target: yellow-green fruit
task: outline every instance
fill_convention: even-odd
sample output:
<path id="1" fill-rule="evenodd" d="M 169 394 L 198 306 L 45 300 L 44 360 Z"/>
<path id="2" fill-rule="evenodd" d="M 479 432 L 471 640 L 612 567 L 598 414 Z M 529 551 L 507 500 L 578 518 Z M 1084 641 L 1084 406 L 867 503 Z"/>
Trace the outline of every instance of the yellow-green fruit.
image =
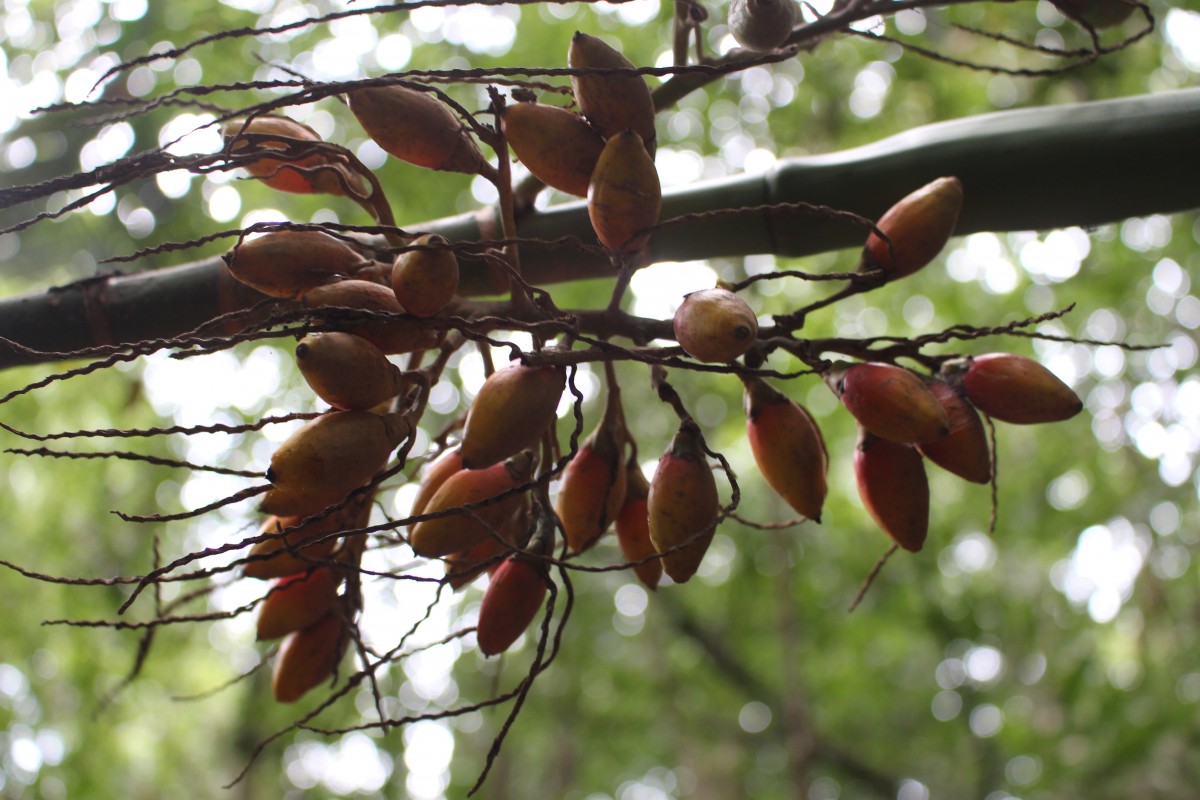
<path id="1" fill-rule="evenodd" d="M 609 138 L 596 165 L 588 191 L 588 211 L 590 220 L 600 243 L 611 250 L 633 253 L 643 248 L 650 239 L 650 228 L 657 223 L 661 208 L 661 186 L 653 161 L 646 151 L 638 134 L 627 129 Z"/>
<path id="2" fill-rule="evenodd" d="M 570 194 L 586 197 L 591 177 L 604 146 L 604 138 L 579 115 L 561 107 L 531 103 L 518 103 L 505 109 L 501 119 L 502 129 L 508 143 L 519 160 L 534 176 L 549 186 Z"/>
<path id="3" fill-rule="evenodd" d="M 397 255 L 393 264 L 390 281 L 394 294 L 405 311 L 417 317 L 433 317 L 453 299 L 458 289 L 459 275 L 458 261 L 453 251 L 446 248 L 448 242 L 444 237 L 434 234 L 425 234 L 412 242 L 412 246 L 429 248 L 408 250 Z"/>
<path id="4" fill-rule="evenodd" d="M 759 52 L 775 50 L 785 43 L 795 23 L 796 7 L 794 0 L 730 0 L 728 19 L 730 32 L 739 45 L 747 49 Z"/>
<path id="5" fill-rule="evenodd" d="M 571 76 L 572 88 L 581 113 L 606 140 L 630 128 L 637 133 L 649 155 L 653 156 L 656 141 L 654 103 L 646 82 L 639 74 L 587 73 Z M 636 66 L 619 52 L 598 38 L 576 31 L 571 41 L 568 52 L 568 64 L 572 69 L 587 70 L 634 70 Z"/>
<path id="6" fill-rule="evenodd" d="M 350 108 L 366 132 L 384 151 L 406 162 L 432 169 L 486 175 L 494 171 L 484 158 L 463 124 L 451 109 L 433 94 L 398 85 L 357 88 L 348 94 Z"/>
<path id="7" fill-rule="evenodd" d="M 489 467 L 534 445 L 556 417 L 556 410 L 566 382 L 565 370 L 555 366 L 529 366 L 516 362 L 512 362 L 488 377 L 475 398 L 467 415 L 461 447 L 463 465 L 467 469 L 474 470 Z"/>
<path id="8" fill-rule="evenodd" d="M 748 351 L 755 341 L 758 333 L 757 319 L 747 303 L 731 291 L 720 287 L 688 293 L 674 316 L 673 326 L 676 338 L 687 353 L 700 361 L 719 363 L 731 362 Z"/>
<path id="9" fill-rule="evenodd" d="M 669 449 L 661 458 L 651 481 L 648 498 L 648 517 L 650 537 L 657 551 L 663 554 L 662 562 L 664 571 L 677 583 L 686 582 L 697 570 L 712 540 L 719 511 L 719 502 L 715 480 L 706 460 L 699 432 L 693 423 L 685 423 L 676 434 Z"/>
<path id="10" fill-rule="evenodd" d="M 319 397 L 335 408 L 343 410 L 367 410 L 399 394 L 402 384 L 402 372 L 371 342 L 352 334 L 340 332 L 309 334 L 298 343 L 295 352 L 298 366 L 307 383 Z"/>
<path id="11" fill-rule="evenodd" d="M 386 463 L 391 452 L 411 434 L 412 426 L 402 414 L 379 415 L 364 411 L 334 411 L 312 420 L 286 439 L 274 453 L 266 477 L 274 487 L 264 498 L 262 509 L 267 512 L 290 516 L 304 516 L 316 513 L 367 483 Z M 288 507 L 279 507 L 276 502 L 286 500 Z"/>
<path id="12" fill-rule="evenodd" d="M 283 298 L 294 298 L 313 288 L 353 273 L 371 263 L 355 250 L 340 240 L 319 231 L 287 231 L 272 231 L 256 238 L 244 240 L 222 257 L 231 274 L 239 281 L 267 295 Z"/>

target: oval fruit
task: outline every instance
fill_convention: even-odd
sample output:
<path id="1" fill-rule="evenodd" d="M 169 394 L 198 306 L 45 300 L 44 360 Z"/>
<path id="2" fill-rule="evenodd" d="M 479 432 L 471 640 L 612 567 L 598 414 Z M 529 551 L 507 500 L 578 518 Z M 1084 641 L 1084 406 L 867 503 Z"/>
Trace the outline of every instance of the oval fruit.
<path id="1" fill-rule="evenodd" d="M 409 544 L 417 555 L 429 558 L 442 557 L 466 550 L 494 536 L 498 529 L 524 502 L 522 494 L 513 494 L 506 498 L 468 511 L 462 507 L 491 500 L 525 483 L 529 478 L 532 460 L 528 453 L 484 469 L 464 469 L 449 476 L 431 498 L 423 513 L 430 514 L 450 511 L 454 513 L 417 522 L 411 529 Z"/>
<path id="2" fill-rule="evenodd" d="M 1082 410 L 1082 402 L 1072 389 L 1051 372 L 1035 360 L 1014 354 L 995 353 L 968 358 L 965 362 L 948 363 L 943 371 L 961 374 L 961 385 L 968 399 L 982 412 L 995 419 L 1014 424 L 1034 424 L 1062 421 L 1072 418 Z"/>
<path id="3" fill-rule="evenodd" d="M 624 557 L 629 562 L 638 563 L 633 568 L 640 581 L 650 589 L 656 589 L 663 571 L 660 558 L 650 558 L 658 553 L 650 536 L 648 502 L 649 485 L 640 467 L 632 462 L 627 465 L 627 491 L 625 503 L 616 517 L 615 527 L 618 541 Z"/>
<path id="4" fill-rule="evenodd" d="M 860 428 L 860 437 L 855 451 L 854 468 L 858 491 L 866 509 L 882 530 L 900 546 L 911 552 L 922 550 L 928 531 L 930 498 L 928 484 L 921 456 L 913 447 L 892 442 L 874 435 Z"/>
<path id="5" fill-rule="evenodd" d="M 514 555 L 505 560 L 493 573 L 481 603 L 476 634 L 480 650 L 486 656 L 496 655 L 507 650 L 530 625 L 540 609 L 547 590 L 546 567 L 541 563 L 520 555 Z"/>
<path id="6" fill-rule="evenodd" d="M 922 443 L 939 439 L 949 434 L 949 420 L 941 404 L 922 379 L 908 370 L 894 365 L 870 362 L 832 368 L 822 377 L 860 424 L 873 434 L 897 443 Z"/>
<path id="7" fill-rule="evenodd" d="M 986 431 L 976 411 L 953 387 L 942 381 L 934 380 L 929 383 L 929 388 L 942 404 L 950 422 L 950 431 L 947 436 L 939 440 L 918 445 L 920 453 L 939 466 L 966 480 L 980 484 L 989 483 L 991 476 L 991 460 Z"/>
<path id="8" fill-rule="evenodd" d="M 298 343 L 295 352 L 298 367 L 309 386 L 323 400 L 335 408 L 343 410 L 367 410 L 396 396 L 402 388 L 402 373 L 375 345 L 360 337 L 345 332 L 328 332 L 307 335 Z"/>
<path id="9" fill-rule="evenodd" d="M 342 578 L 330 567 L 321 567 L 305 574 L 297 574 L 276 580 L 258 610 L 256 625 L 256 638 L 260 641 L 275 639 L 314 624 L 332 610 L 337 600 L 337 590 Z"/>
<path id="10" fill-rule="evenodd" d="M 558 106 L 522 102 L 506 107 L 501 118 L 502 130 L 514 154 L 537 179 L 558 190 L 579 196 L 586 196 L 593 172 L 604 147 L 604 138 L 579 115 Z"/>
<path id="11" fill-rule="evenodd" d="M 343 499 L 352 491 L 363 486 L 384 467 L 391 453 L 412 431 L 411 425 L 402 414 L 380 415 L 364 411 L 333 411 L 312 420 L 288 437 L 273 454 L 266 478 L 274 485 L 264 498 L 261 506 L 264 511 L 287 516 L 307 516 Z"/>
<path id="12" fill-rule="evenodd" d="M 756 340 L 758 332 L 757 319 L 748 304 L 734 293 L 722 287 L 688 293 L 673 317 L 673 327 L 676 338 L 685 351 L 697 360 L 713 363 L 732 362 L 750 349 Z"/>
<path id="13" fill-rule="evenodd" d="M 570 76 L 572 88 L 581 113 L 603 138 L 609 139 L 626 130 L 631 130 L 637 133 L 648 154 L 653 157 L 656 142 L 654 102 L 645 80 L 639 75 L 596 72 Z M 635 70 L 635 65 L 622 54 L 598 38 L 581 32 L 575 32 L 568 50 L 568 64 L 573 70 Z"/>
<path id="14" fill-rule="evenodd" d="M 650 229 L 658 222 L 661 206 L 661 187 L 656 169 L 638 134 L 631 130 L 625 130 L 608 139 L 593 172 L 587 195 L 589 219 L 600 243 L 606 248 L 626 253 L 634 253 L 643 248 L 650 239 Z"/>
<path id="15" fill-rule="evenodd" d="M 291 299 L 319 286 L 349 275 L 371 263 L 342 240 L 318 231 L 283 230 L 269 232 L 255 238 L 242 241 L 221 257 L 235 279 L 269 296 Z"/>
<path id="16" fill-rule="evenodd" d="M 744 378 L 748 437 L 756 464 L 767 484 L 798 513 L 807 518 L 819 522 L 827 489 L 828 455 L 822 435 L 815 421 L 807 411 L 759 378 Z"/>
<path id="17" fill-rule="evenodd" d="M 313 145 L 324 142 L 317 133 L 307 126 L 285 117 L 261 114 L 248 120 L 227 122 L 221 128 L 228 150 L 250 174 L 275 190 L 293 193 L 325 193 L 342 196 L 352 194 L 362 197 L 371 194 L 371 187 L 363 177 L 350 170 L 344 160 L 328 149 L 319 150 Z M 284 150 L 298 151 L 313 150 L 310 154 L 293 158 L 264 156 L 257 158 L 247 158 L 257 152 L 271 153 Z"/>
<path id="18" fill-rule="evenodd" d="M 494 173 L 463 124 L 452 110 L 432 93 L 395 84 L 355 89 L 347 94 L 350 108 L 368 135 L 386 152 L 403 161 L 431 169 L 485 175 Z"/>
<path id="19" fill-rule="evenodd" d="M 330 612 L 312 626 L 290 634 L 281 645 L 275 659 L 272 677 L 272 688 L 275 699 L 282 703 L 295 702 L 310 690 L 334 674 L 349 641 L 349 633 L 340 613 Z"/>
<path id="20" fill-rule="evenodd" d="M 796 19 L 796 5 L 794 0 L 731 0 L 728 15 L 728 24 L 730 32 L 741 47 L 758 52 L 767 52 L 782 46 L 790 35 Z"/>
<path id="21" fill-rule="evenodd" d="M 533 366 L 514 361 L 496 371 L 486 379 L 472 403 L 466 419 L 461 446 L 463 466 L 469 470 L 489 467 L 534 445 L 556 418 L 556 410 L 566 383 L 566 374 L 562 368 L 550 365 Z"/>
<path id="22" fill-rule="evenodd" d="M 669 448 L 659 461 L 648 492 L 648 521 L 650 537 L 657 551 L 663 555 L 662 562 L 664 571 L 677 583 L 687 582 L 697 570 L 713 538 L 719 511 L 719 501 L 715 480 L 707 462 L 699 432 L 694 423 L 684 423 L 676 434 Z"/>
<path id="23" fill-rule="evenodd" d="M 891 244 L 872 232 L 868 237 L 859 269 L 881 269 L 890 281 L 912 274 L 925 266 L 938 255 L 954 232 L 963 203 L 963 186 L 957 177 L 941 177 L 909 194 L 891 207 L 877 223 L 876 227 L 887 236 Z"/>
<path id="24" fill-rule="evenodd" d="M 411 246 L 424 249 L 408 250 L 396 255 L 390 277 L 390 284 L 398 301 L 405 311 L 415 316 L 426 318 L 434 316 L 453 300 L 458 288 L 459 278 L 459 268 L 457 258 L 452 250 L 447 249 L 448 241 L 438 234 L 425 234 L 412 242 Z"/>

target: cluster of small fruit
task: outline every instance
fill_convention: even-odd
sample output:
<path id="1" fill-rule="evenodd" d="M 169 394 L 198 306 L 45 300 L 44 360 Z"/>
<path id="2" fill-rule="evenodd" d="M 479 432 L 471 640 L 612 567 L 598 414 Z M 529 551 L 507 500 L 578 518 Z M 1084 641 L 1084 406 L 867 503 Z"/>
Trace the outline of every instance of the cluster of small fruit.
<path id="1" fill-rule="evenodd" d="M 345 650 L 353 604 L 339 590 L 361 557 L 363 534 L 343 535 L 366 526 L 374 493 L 371 481 L 412 431 L 413 409 L 401 409 L 407 378 L 387 357 L 437 346 L 442 332 L 418 322 L 439 314 L 454 299 L 458 285 L 458 261 L 445 240 L 432 234 L 404 240 L 391 268 L 365 257 L 351 243 L 318 230 L 277 230 L 239 243 L 224 259 L 233 277 L 269 296 L 298 301 L 310 309 L 351 310 L 358 316 L 324 318 L 335 331 L 307 335 L 295 348 L 299 369 L 314 392 L 333 409 L 297 431 L 273 454 L 262 511 L 269 514 L 245 560 L 245 575 L 274 582 L 260 606 L 258 636 L 263 640 L 286 636 L 275 663 L 274 692 L 279 701 L 294 701 L 331 673 Z M 536 612 L 546 588 L 546 567 L 535 559 L 498 556 L 528 547 L 533 506 L 528 488 L 536 461 L 530 448 L 551 422 L 566 380 L 563 370 L 513 364 L 490 377 L 469 415 L 462 446 L 446 453 L 426 475 L 412 515 L 429 517 L 411 527 L 410 542 L 417 555 L 445 559 L 451 585 L 461 588 L 489 565 L 493 573 L 478 629 L 479 648 L 491 655 L 507 648 Z M 572 80 L 581 115 L 562 108 L 522 102 L 504 111 L 500 127 L 531 172 L 557 188 L 587 196 L 599 241 L 617 252 L 640 250 L 659 214 L 659 182 L 653 165 L 654 109 L 646 83 L 636 75 L 581 73 Z M 322 141 L 313 130 L 284 117 L 261 115 L 224 126 L 231 160 L 277 191 L 349 196 L 385 220 L 375 178 L 345 150 Z M 390 154 L 417 166 L 497 177 L 456 114 L 436 95 L 403 84 L 361 86 L 347 93 L 349 106 L 372 139 Z M 597 38 L 577 33 L 569 47 L 568 63 L 579 70 L 633 70 L 633 64 Z M 659 567 L 650 560 L 642 573 Z"/>
<path id="2" fill-rule="evenodd" d="M 300 302 L 326 331 L 308 334 L 295 348 L 300 372 L 331 410 L 300 428 L 272 456 L 262 511 L 270 515 L 246 560 L 245 575 L 275 581 L 259 609 L 259 639 L 286 636 L 275 664 L 275 695 L 292 702 L 334 672 L 349 639 L 357 603 L 357 570 L 376 486 L 397 447 L 406 453 L 436 370 L 401 371 L 387 357 L 439 347 L 458 308 L 458 263 L 452 246 L 441 237 L 388 234 L 397 254 L 390 265 L 366 257 L 356 244 L 321 231 L 277 230 L 239 243 L 224 259 L 234 277 L 270 296 Z M 448 584 L 460 589 L 486 570 L 490 575 L 477 626 L 478 647 L 486 656 L 506 651 L 535 619 L 550 586 L 549 569 L 560 527 L 568 559 L 587 550 L 613 525 L 626 562 L 648 587 L 656 587 L 663 573 L 680 584 L 696 573 L 721 519 L 718 491 L 701 430 L 680 407 L 681 424 L 649 482 L 640 470 L 611 368 L 605 413 L 565 466 L 553 510 L 547 493 L 554 424 L 568 378 L 554 350 L 540 348 L 489 374 L 467 412 L 461 441 L 431 464 L 422 478 L 409 521 L 408 542 L 416 555 L 445 561 Z M 854 462 L 863 502 L 885 532 L 908 550 L 919 550 L 926 536 L 929 503 L 922 456 L 972 481 L 989 481 L 990 451 L 975 407 L 996 419 L 1025 423 L 1064 419 L 1080 410 L 1078 397 L 1029 359 L 999 354 L 942 363 L 939 377 L 924 377 L 892 363 L 820 364 L 819 369 L 863 429 Z M 628 60 L 597 38 L 576 33 L 567 56 L 579 112 L 529 101 L 498 108 L 500 133 L 535 177 L 564 192 L 585 195 L 597 238 L 617 261 L 635 260 L 660 214 L 660 189 L 654 162 L 654 105 L 645 83 Z M 351 196 L 384 219 L 377 180 L 356 159 L 289 119 L 260 116 L 227 128 L 228 151 L 250 174 L 278 190 Z M 392 155 L 419 166 L 499 178 L 459 116 L 436 94 L 400 84 L 355 87 L 348 94 L 349 106 L 370 136 Z M 763 477 L 801 516 L 820 520 L 829 460 L 821 432 L 807 411 L 746 369 L 738 369 L 745 387 L 749 440 Z M 954 231 L 964 194 L 957 178 L 939 178 L 893 205 L 868 235 L 859 269 L 866 288 L 913 274 L 936 256 Z M 701 362 L 733 363 L 759 343 L 758 321 L 747 303 L 725 285 L 686 295 L 672 322 L 682 351 Z"/>

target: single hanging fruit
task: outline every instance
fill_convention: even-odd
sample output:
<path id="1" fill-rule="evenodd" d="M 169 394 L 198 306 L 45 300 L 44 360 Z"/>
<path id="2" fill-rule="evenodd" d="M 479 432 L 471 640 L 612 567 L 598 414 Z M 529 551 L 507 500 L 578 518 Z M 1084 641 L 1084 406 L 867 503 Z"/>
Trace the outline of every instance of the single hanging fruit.
<path id="1" fill-rule="evenodd" d="M 731 0 L 728 15 L 728 24 L 730 32 L 741 47 L 758 52 L 772 51 L 783 45 L 792 32 L 796 16 L 796 5 L 794 0 Z"/>
<path id="2" fill-rule="evenodd" d="M 363 486 L 384 467 L 391 452 L 412 433 L 412 426 L 402 414 L 379 415 L 364 411 L 332 411 L 312 420 L 287 438 L 274 453 L 266 477 L 274 486 L 266 494 L 261 506 L 263 511 L 286 516 L 307 516 L 343 499 L 352 491 Z"/>
<path id="3" fill-rule="evenodd" d="M 953 233 L 963 204 L 963 187 L 957 177 L 941 177 L 909 194 L 891 207 L 875 226 L 888 237 L 891 246 L 873 232 L 869 235 L 859 266 L 860 270 L 881 269 L 889 281 L 910 275 L 925 266 L 939 254 Z"/>
<path id="4" fill-rule="evenodd" d="M 950 433 L 942 439 L 918 445 L 918 449 L 925 457 L 939 466 L 966 480 L 980 484 L 989 483 L 991 476 L 991 460 L 987 436 L 983 424 L 974 408 L 951 386 L 941 380 L 933 380 L 927 385 L 941 403 L 950 422 Z"/>
<path id="5" fill-rule="evenodd" d="M 656 147 L 655 112 L 653 99 L 644 79 L 636 74 L 618 74 L 597 72 L 571 76 L 571 85 L 582 115 L 605 139 L 609 139 L 628 129 L 637 133 L 648 154 L 652 157 Z M 571 41 L 568 52 L 568 66 L 576 70 L 635 70 L 635 65 L 619 52 L 598 38 L 576 31 Z"/>
<path id="6" fill-rule="evenodd" d="M 899 545 L 910 552 L 921 551 L 928 531 L 930 497 L 926 475 L 920 454 L 911 446 L 891 442 L 868 432 L 860 427 L 859 440 L 855 450 L 854 469 L 859 493 L 865 508 L 883 531 Z"/>
<path id="7" fill-rule="evenodd" d="M 520 102 L 506 107 L 501 118 L 502 130 L 514 154 L 534 176 L 549 186 L 570 194 L 586 197 L 593 172 L 604 147 L 604 139 L 579 115 L 560 107 L 535 103 Z"/>
<path id="8" fill-rule="evenodd" d="M 457 258 L 452 250 L 447 249 L 448 241 L 442 236 L 435 234 L 426 234 L 419 237 L 410 244 L 415 247 L 426 247 L 432 249 L 412 249 L 396 255 L 390 277 L 391 287 L 397 299 L 406 312 L 418 317 L 432 317 L 449 304 L 457 292 L 459 280 L 459 268 Z"/>
<path id="9" fill-rule="evenodd" d="M 592 546 L 609 527 L 624 503 L 627 483 L 624 455 L 626 436 L 618 389 L 610 385 L 605 414 L 595 430 L 588 436 L 564 470 L 557 498 L 556 511 L 561 521 L 569 550 L 577 554 Z"/>
<path id="10" fill-rule="evenodd" d="M 481 603 L 477 628 L 477 639 L 480 650 L 485 656 L 497 655 L 507 650 L 534 620 L 547 592 L 547 570 L 544 563 L 521 554 L 516 554 L 506 559 L 493 573 Z"/>
<path id="11" fill-rule="evenodd" d="M 231 274 L 240 282 L 270 296 L 292 299 L 322 284 L 330 283 L 370 265 L 370 261 L 341 240 L 318 231 L 281 230 L 269 232 L 255 238 L 242 241 L 222 257 Z"/>
<path id="12" fill-rule="evenodd" d="M 562 368 L 550 365 L 533 366 L 514 361 L 489 376 L 474 399 L 466 419 L 461 447 L 463 464 L 466 469 L 479 469 L 489 467 L 535 444 L 556 418 L 556 410 L 566 383 L 566 374 Z"/>
<path id="13" fill-rule="evenodd" d="M 332 610 L 337 600 L 337 589 L 341 582 L 341 576 L 329 567 L 320 567 L 310 572 L 288 576 L 273 582 L 269 593 L 259 607 L 256 625 L 256 637 L 259 642 L 281 637 L 314 624 Z"/>
<path id="14" fill-rule="evenodd" d="M 633 568 L 640 581 L 650 589 L 656 589 L 663 571 L 660 559 L 645 560 L 658 553 L 650 537 L 648 513 L 649 484 L 638 465 L 631 461 L 627 466 L 627 492 L 625 502 L 617 516 L 615 525 L 618 542 L 627 562 L 642 562 Z"/>
<path id="15" fill-rule="evenodd" d="M 824 440 L 816 423 L 807 411 L 759 378 L 744 377 L 748 438 L 755 461 L 767 484 L 798 513 L 806 518 L 819 522 L 827 488 L 828 456 Z"/>
<path id="16" fill-rule="evenodd" d="M 898 443 L 921 443 L 938 440 L 949 433 L 949 420 L 941 404 L 919 376 L 894 364 L 872 363 L 834 366 L 823 375 L 826 382 L 860 424 L 873 434 Z"/>
<path id="17" fill-rule="evenodd" d="M 422 513 L 429 514 L 451 511 L 455 513 L 418 522 L 411 529 L 409 544 L 417 555 L 429 558 L 442 557 L 469 549 L 489 538 L 524 502 L 522 494 L 513 494 L 506 498 L 472 510 L 454 510 L 495 498 L 527 482 L 531 476 L 532 458 L 529 453 L 522 453 L 507 461 L 484 469 L 464 469 L 449 476 L 431 498 Z"/>
<path id="18" fill-rule="evenodd" d="M 758 332 L 757 320 L 750 306 L 733 292 L 722 286 L 688 293 L 674 315 L 673 327 L 676 338 L 685 351 L 697 360 L 713 363 L 732 362 L 749 350 L 756 340 Z"/>
<path id="19" fill-rule="evenodd" d="M 609 249 L 631 254 L 641 250 L 650 240 L 649 228 L 657 224 L 661 208 L 661 188 L 657 172 L 637 133 L 631 130 L 624 130 L 608 139 L 593 172 L 587 195 L 589 217 L 600 244 Z"/>
<path id="20" fill-rule="evenodd" d="M 398 85 L 357 88 L 348 93 L 350 108 L 366 132 L 382 149 L 400 160 L 431 169 L 489 176 L 495 173 L 456 114 L 433 94 Z"/>
<path id="21" fill-rule="evenodd" d="M 343 410 L 367 410 L 397 395 L 403 386 L 402 371 L 389 361 L 381 351 L 367 340 L 349 333 L 329 332 L 308 335 L 298 343 L 295 352 L 297 364 L 307 383 L 320 398 L 335 408 Z"/>
<path id="22" fill-rule="evenodd" d="M 355 195 L 362 198 L 371 194 L 371 186 L 362 176 L 352 171 L 344 158 L 329 149 L 317 149 L 316 145 L 324 142 L 319 135 L 309 127 L 285 117 L 270 115 L 260 115 L 248 120 L 226 122 L 221 128 L 229 153 L 240 161 L 255 153 L 275 152 L 277 157 L 263 156 L 240 163 L 250 174 L 275 190 L 301 194 L 324 193 L 342 196 Z M 278 157 L 282 150 L 311 152 L 297 158 Z"/>
<path id="23" fill-rule="evenodd" d="M 666 453 L 661 457 L 651 482 L 648 497 L 648 519 L 650 536 L 657 551 L 663 554 L 662 562 L 664 571 L 677 583 L 687 582 L 697 570 L 713 538 L 719 511 L 719 502 L 715 480 L 707 462 L 700 433 L 694 422 L 688 421 L 682 424 Z"/>
<path id="24" fill-rule="evenodd" d="M 288 635 L 281 645 L 275 659 L 272 678 L 272 688 L 275 699 L 281 703 L 290 703 L 298 700 L 311 689 L 334 674 L 349 641 L 349 632 L 339 612 L 333 611 L 311 626 Z"/>
<path id="25" fill-rule="evenodd" d="M 1035 424 L 1062 421 L 1072 418 L 1082 410 L 1082 402 L 1072 389 L 1051 372 L 1035 360 L 1014 354 L 994 353 L 946 363 L 942 371 L 949 381 L 960 384 L 968 399 L 982 412 L 995 419 L 1014 424 Z"/>

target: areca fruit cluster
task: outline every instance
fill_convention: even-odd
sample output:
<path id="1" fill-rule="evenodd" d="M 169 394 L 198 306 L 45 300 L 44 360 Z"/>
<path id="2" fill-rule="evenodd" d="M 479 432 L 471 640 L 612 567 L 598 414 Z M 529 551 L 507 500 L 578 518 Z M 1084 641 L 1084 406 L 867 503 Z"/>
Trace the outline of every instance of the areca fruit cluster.
<path id="1" fill-rule="evenodd" d="M 654 104 L 650 92 L 633 63 L 599 38 L 576 32 L 567 54 L 573 92 L 579 111 L 522 101 L 504 109 L 500 126 L 515 155 L 535 177 L 559 191 L 587 197 L 590 220 L 600 243 L 611 250 L 632 254 L 642 249 L 649 240 L 649 229 L 658 221 L 661 205 L 661 187 L 653 159 L 656 141 Z"/>
<path id="2" fill-rule="evenodd" d="M 438 235 L 386 231 L 389 251 L 304 226 L 288 226 L 240 241 L 224 258 L 231 274 L 316 324 L 294 347 L 299 373 L 328 409 L 293 432 L 272 455 L 260 509 L 267 516 L 244 559 L 243 574 L 268 583 L 258 608 L 257 633 L 261 640 L 283 639 L 274 663 L 273 689 L 280 702 L 292 702 L 333 675 L 356 633 L 357 580 L 374 498 L 397 449 L 407 456 L 433 375 L 418 369 L 423 351 L 442 346 L 444 355 L 462 344 L 443 338 L 469 304 L 458 297 L 457 245 Z M 612 528 L 622 557 L 645 586 L 687 582 L 698 572 L 723 516 L 714 454 L 681 399 L 675 406 L 680 424 L 649 478 L 642 472 L 611 364 L 604 411 L 572 452 L 562 459 L 555 428 L 567 381 L 565 349 L 538 344 L 489 373 L 468 407 L 442 437 L 422 476 L 403 532 L 414 556 L 444 562 L 446 584 L 457 590 L 488 574 L 475 635 L 480 652 L 489 657 L 509 650 L 534 621 L 554 586 L 551 565 L 586 556 Z M 368 135 L 391 156 L 422 168 L 499 178 L 475 140 L 481 136 L 499 152 L 507 146 L 537 179 L 564 192 L 584 196 L 597 240 L 623 269 L 639 266 L 660 213 L 661 193 L 655 162 L 654 100 L 634 63 L 596 37 L 577 32 L 566 55 L 576 107 L 494 102 L 498 128 L 490 137 L 441 91 L 396 80 L 357 83 L 346 95 L 350 110 Z M 1078 413 L 1079 399 L 1040 365 L 1018 356 L 994 354 L 941 361 L 938 374 L 922 374 L 887 360 L 815 365 L 861 428 L 852 461 L 863 505 L 887 535 L 912 552 L 922 548 L 930 522 L 926 459 L 973 483 L 992 479 L 991 454 L 980 414 L 1013 423 L 1049 422 Z M 821 523 L 832 459 L 814 415 L 755 372 L 771 349 L 760 340 L 759 317 L 733 284 L 722 283 L 682 296 L 669 332 L 686 356 L 742 378 L 749 447 L 766 484 L 800 517 Z M 378 183 L 354 158 L 293 120 L 261 116 L 226 127 L 228 154 L 254 178 L 279 191 L 342 195 L 364 201 L 382 221 Z M 960 180 L 942 176 L 900 199 L 871 227 L 857 269 L 888 282 L 912 275 L 931 262 L 953 233 L 964 199 Z M 795 17 L 791 0 L 737 0 L 730 9 L 733 33 L 748 49 L 769 50 L 783 45 Z M 410 353 L 409 372 L 391 360 Z"/>

